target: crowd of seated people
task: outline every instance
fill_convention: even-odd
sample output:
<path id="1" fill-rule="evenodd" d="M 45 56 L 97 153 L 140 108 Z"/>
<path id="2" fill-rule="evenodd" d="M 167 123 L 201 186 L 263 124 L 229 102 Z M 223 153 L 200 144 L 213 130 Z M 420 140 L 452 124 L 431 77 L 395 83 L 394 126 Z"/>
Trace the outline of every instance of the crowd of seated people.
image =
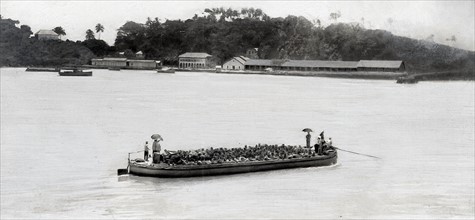
<path id="1" fill-rule="evenodd" d="M 234 163 L 274 160 L 282 160 L 296 158 L 301 158 L 315 156 L 315 152 L 310 148 L 306 148 L 299 146 L 259 144 L 255 146 L 246 146 L 243 148 L 214 148 L 191 150 L 186 151 L 182 150 L 175 151 L 173 152 L 165 150 L 163 154 L 159 157 L 158 161 L 154 160 L 155 163 L 160 162 L 172 165 L 198 165 L 211 164 Z"/>

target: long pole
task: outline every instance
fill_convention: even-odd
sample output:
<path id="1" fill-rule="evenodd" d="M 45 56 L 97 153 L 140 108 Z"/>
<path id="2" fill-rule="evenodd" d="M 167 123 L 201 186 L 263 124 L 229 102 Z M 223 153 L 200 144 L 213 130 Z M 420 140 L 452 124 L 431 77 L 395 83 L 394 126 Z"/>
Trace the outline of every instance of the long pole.
<path id="1" fill-rule="evenodd" d="M 346 152 L 355 154 L 369 157 L 380 159 L 382 159 L 382 158 L 375 156 L 364 154 L 352 151 L 342 149 L 337 147 L 332 147 L 338 150 Z"/>

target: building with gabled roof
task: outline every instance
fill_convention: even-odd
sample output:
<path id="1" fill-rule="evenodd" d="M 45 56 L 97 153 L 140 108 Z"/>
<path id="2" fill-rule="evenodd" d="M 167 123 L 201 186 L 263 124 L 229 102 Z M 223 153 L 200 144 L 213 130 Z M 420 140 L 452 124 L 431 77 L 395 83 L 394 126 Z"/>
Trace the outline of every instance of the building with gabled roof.
<path id="1" fill-rule="evenodd" d="M 356 61 L 332 61 L 312 60 L 290 60 L 285 62 L 281 65 L 281 69 L 286 70 L 290 70 L 311 71 L 356 71 L 358 62 Z"/>
<path id="2" fill-rule="evenodd" d="M 245 64 L 245 69 L 254 70 L 264 70 L 268 68 L 275 70 L 301 71 L 356 71 L 358 62 L 356 61 L 333 61 L 311 60 L 266 60 L 262 59 L 254 60 L 250 59 Z"/>
<path id="3" fill-rule="evenodd" d="M 233 58 L 229 60 L 224 63 L 222 69 L 225 70 L 244 70 L 245 68 L 245 63 L 250 59 L 244 56 L 236 56 L 238 57 L 233 57 Z"/>
<path id="4" fill-rule="evenodd" d="M 212 55 L 206 53 L 200 52 L 186 52 L 186 53 L 179 55 L 179 68 L 184 69 L 204 69 L 211 68 L 213 67 L 213 63 L 211 61 Z"/>
<path id="5" fill-rule="evenodd" d="M 115 57 L 106 57 L 102 59 L 91 59 L 91 64 L 94 66 L 106 68 L 114 68 L 135 69 L 156 69 L 161 66 L 161 61 L 151 60 L 129 59 L 125 58 Z"/>
<path id="6" fill-rule="evenodd" d="M 246 61 L 244 65 L 246 70 L 264 70 L 271 67 L 274 70 L 299 71 L 339 71 L 343 72 L 362 71 L 396 72 L 401 72 L 405 71 L 405 63 L 402 61 L 376 60 L 348 61 L 337 61 L 315 60 L 279 60 L 257 59 L 251 59 Z"/>
<path id="7" fill-rule="evenodd" d="M 127 65 L 127 58 L 119 58 L 105 57 L 107 58 L 99 59 L 91 59 L 91 63 L 93 66 L 106 67 L 126 67 Z"/>
<path id="8" fill-rule="evenodd" d="M 406 69 L 404 61 L 398 60 L 361 60 L 360 62 L 359 60 L 357 67 L 358 71 L 377 71 L 392 72 L 396 71 L 401 72 L 405 71 Z"/>
<path id="9" fill-rule="evenodd" d="M 37 32 L 36 31 L 35 37 L 39 40 L 58 40 L 60 39 L 58 34 L 55 32 L 51 30 L 42 29 Z"/>
<path id="10" fill-rule="evenodd" d="M 186 53 L 179 55 L 179 58 L 203 58 L 210 57 L 213 55 L 207 54 L 209 53 L 199 52 L 186 52 Z"/>

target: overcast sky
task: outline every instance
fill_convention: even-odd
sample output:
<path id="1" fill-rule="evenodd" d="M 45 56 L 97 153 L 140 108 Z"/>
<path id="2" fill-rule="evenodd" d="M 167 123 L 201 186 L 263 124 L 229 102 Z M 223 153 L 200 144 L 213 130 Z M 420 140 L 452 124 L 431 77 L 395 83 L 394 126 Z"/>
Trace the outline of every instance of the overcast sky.
<path id="1" fill-rule="evenodd" d="M 330 24 L 329 13 L 340 11 L 342 15 L 338 22 L 355 22 L 364 23 L 365 28 L 376 29 L 384 29 L 390 31 L 394 34 L 419 39 L 426 39 L 432 35 L 435 42 L 475 51 L 474 40 L 475 33 L 474 14 L 475 8 L 473 0 L 465 1 L 261 1 L 257 2 L 251 1 L 111 1 L 92 1 L 88 0 L 78 1 L 36 1 L 0 0 L 1 13 L 3 17 L 18 20 L 23 24 L 29 25 L 35 33 L 40 29 L 51 29 L 57 26 L 62 26 L 68 34 L 62 39 L 79 40 L 84 40 L 86 29 L 93 29 L 97 23 L 103 24 L 105 30 L 100 37 L 112 45 L 118 28 L 128 21 L 144 23 L 147 17 L 157 17 L 163 21 L 167 19 L 187 19 L 203 12 L 205 8 L 221 7 L 239 9 L 246 7 L 260 8 L 271 17 L 284 17 L 288 15 L 303 16 L 310 20 L 320 19 L 324 25 Z M 452 35 L 456 36 L 456 41 L 447 41 Z"/>

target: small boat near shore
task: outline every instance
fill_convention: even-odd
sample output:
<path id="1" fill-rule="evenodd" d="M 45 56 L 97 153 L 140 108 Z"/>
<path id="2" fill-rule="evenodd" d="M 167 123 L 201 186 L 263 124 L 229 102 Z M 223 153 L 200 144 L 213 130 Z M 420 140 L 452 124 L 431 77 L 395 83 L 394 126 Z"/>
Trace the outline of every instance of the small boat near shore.
<path id="1" fill-rule="evenodd" d="M 59 70 L 58 68 L 50 67 L 26 67 L 28 68 L 24 71 L 33 72 L 58 72 Z"/>
<path id="2" fill-rule="evenodd" d="M 92 71 L 87 71 L 82 69 L 72 68 L 70 69 L 60 69 L 58 72 L 60 76 L 92 76 Z"/>
<path id="3" fill-rule="evenodd" d="M 257 161 L 251 161 L 235 163 L 210 164 L 194 165 L 180 165 L 170 166 L 167 164 L 160 163 L 160 164 L 149 163 L 142 160 L 133 160 L 129 162 L 129 168 L 128 173 L 133 175 L 170 178 L 197 177 L 203 176 L 226 175 L 253 172 L 295 168 L 312 167 L 329 166 L 337 163 L 337 151 L 331 151 L 326 155 L 318 155 L 298 158 Z"/>
<path id="4" fill-rule="evenodd" d="M 404 77 L 399 77 L 396 82 L 396 83 L 401 84 L 414 84 L 418 82 L 419 80 L 414 76 L 406 76 Z"/>
<path id="5" fill-rule="evenodd" d="M 108 67 L 108 70 L 111 71 L 119 71 L 122 69 L 119 67 Z"/>
<path id="6" fill-rule="evenodd" d="M 157 73 L 175 73 L 175 70 L 171 68 L 165 67 L 161 69 L 157 69 Z"/>

